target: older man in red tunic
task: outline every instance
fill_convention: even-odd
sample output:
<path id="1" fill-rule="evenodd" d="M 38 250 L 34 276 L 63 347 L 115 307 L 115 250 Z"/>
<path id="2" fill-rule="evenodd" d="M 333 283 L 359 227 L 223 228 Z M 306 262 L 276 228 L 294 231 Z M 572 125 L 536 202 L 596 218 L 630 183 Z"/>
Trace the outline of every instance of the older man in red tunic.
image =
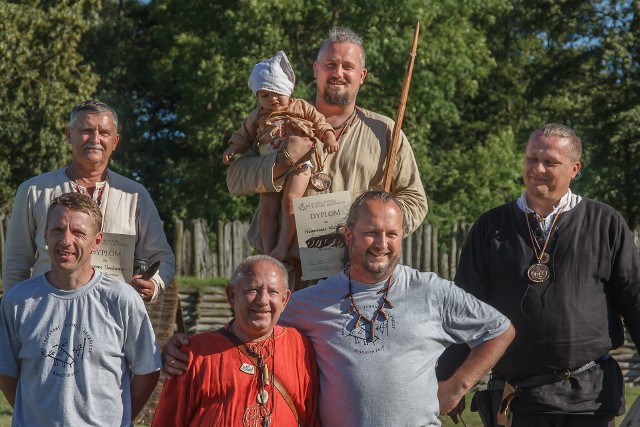
<path id="1" fill-rule="evenodd" d="M 277 322 L 289 299 L 286 269 L 278 260 L 265 255 L 257 255 L 248 258 L 236 269 L 226 290 L 229 302 L 235 313 L 235 318 L 225 326 L 215 331 L 197 334 L 189 339 L 189 344 L 181 348 L 190 356 L 186 374 L 166 379 L 152 426 L 166 426 L 239 425 L 256 427 L 272 425 L 283 426 L 320 426 L 317 415 L 318 379 L 314 352 L 309 340 L 295 329 L 279 326 Z"/>

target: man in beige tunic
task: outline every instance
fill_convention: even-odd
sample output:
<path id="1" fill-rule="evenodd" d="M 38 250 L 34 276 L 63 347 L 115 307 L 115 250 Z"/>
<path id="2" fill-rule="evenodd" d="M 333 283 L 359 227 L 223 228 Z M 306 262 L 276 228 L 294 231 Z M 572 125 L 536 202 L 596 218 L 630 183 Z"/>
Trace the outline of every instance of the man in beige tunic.
<path id="1" fill-rule="evenodd" d="M 362 39 L 347 28 L 333 28 L 322 44 L 313 69 L 317 84 L 316 109 L 324 115 L 327 121 L 334 128 L 340 147 L 337 153 L 328 156 L 324 165 L 315 165 L 314 172 L 323 171 L 330 176 L 333 185 L 326 191 L 317 191 L 310 186 L 308 191 L 309 195 L 331 192 L 351 191 L 353 199 L 368 189 L 383 186 L 384 168 L 394 124 L 392 119 L 356 106 L 357 93 L 366 78 L 365 55 Z M 232 195 L 281 191 L 285 176 L 292 163 L 299 164 L 310 159 L 316 164 L 311 148 L 313 143 L 310 138 L 290 136 L 286 147 L 290 160 L 281 151 L 260 157 L 256 151 L 250 150 L 232 164 L 227 175 L 227 185 Z M 391 190 L 407 214 L 407 224 L 410 231 L 414 230 L 422 223 L 427 211 L 427 200 L 412 149 L 405 135 L 401 132 Z M 248 235 L 249 241 L 260 250 L 258 215 L 253 220 Z M 296 260 L 299 256 L 297 245 L 293 245 L 290 257 Z M 326 157 L 319 146 L 318 151 L 323 162 Z"/>
<path id="2" fill-rule="evenodd" d="M 62 194 L 74 192 L 89 195 L 99 206 L 103 214 L 102 233 L 108 233 L 135 236 L 134 258 L 147 260 L 149 264 L 160 260 L 159 270 L 148 279 L 136 274 L 129 283 L 146 303 L 156 299 L 171 282 L 175 272 L 175 258 L 166 238 L 158 212 L 146 188 L 139 183 L 116 173 L 109 168 L 110 159 L 120 141 L 117 112 L 107 104 L 92 100 L 86 100 L 73 107 L 65 134 L 71 150 L 72 161 L 64 167 L 34 177 L 22 183 L 17 190 L 8 227 L 2 269 L 3 288 L 5 293 L 18 282 L 43 274 L 50 270 L 51 264 L 45 240 L 46 217 L 51 201 Z"/>

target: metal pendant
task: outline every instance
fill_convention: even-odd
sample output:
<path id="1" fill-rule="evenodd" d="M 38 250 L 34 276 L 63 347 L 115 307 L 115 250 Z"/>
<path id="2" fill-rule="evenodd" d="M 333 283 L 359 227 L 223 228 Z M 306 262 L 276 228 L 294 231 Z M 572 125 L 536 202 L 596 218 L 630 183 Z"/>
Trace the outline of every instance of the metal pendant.
<path id="1" fill-rule="evenodd" d="M 243 363 L 240 368 L 241 371 L 247 374 L 253 375 L 255 372 L 255 368 L 253 365 L 245 363 Z"/>
<path id="2" fill-rule="evenodd" d="M 318 191 L 324 191 L 330 188 L 332 184 L 332 180 L 326 173 L 322 172 L 316 172 L 310 177 L 310 182 L 314 189 Z"/>
<path id="3" fill-rule="evenodd" d="M 548 267 L 541 263 L 536 263 L 529 267 L 527 271 L 528 277 L 532 282 L 537 283 L 541 283 L 549 279 L 550 275 L 550 271 Z"/>
<path id="4" fill-rule="evenodd" d="M 544 251 L 540 257 L 539 263 L 547 264 L 548 263 L 550 258 L 548 254 L 545 252 Z"/>
<path id="5" fill-rule="evenodd" d="M 263 406 L 268 402 L 269 396 L 267 391 L 263 389 L 262 389 L 258 392 L 257 397 L 257 402 L 261 405 Z"/>

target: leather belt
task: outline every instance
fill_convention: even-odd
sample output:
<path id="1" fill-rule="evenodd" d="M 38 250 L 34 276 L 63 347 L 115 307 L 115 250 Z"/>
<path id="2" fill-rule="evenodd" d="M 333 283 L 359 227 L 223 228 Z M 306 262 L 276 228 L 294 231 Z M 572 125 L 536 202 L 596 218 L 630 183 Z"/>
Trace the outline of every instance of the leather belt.
<path id="1" fill-rule="evenodd" d="M 522 379 L 510 379 L 506 380 L 494 378 L 493 374 L 486 389 L 502 391 L 501 403 L 500 408 L 496 416 L 498 426 L 510 427 L 512 422 L 512 414 L 510 408 L 511 401 L 517 396 L 520 388 L 537 386 L 555 383 L 568 379 L 597 365 L 597 363 L 607 360 L 610 356 L 607 352 L 597 359 L 593 360 L 578 368 L 573 370 L 566 369 L 547 374 L 533 376 Z"/>
<path id="2" fill-rule="evenodd" d="M 595 366 L 599 363 L 606 360 L 611 356 L 607 353 L 594 360 L 589 362 L 582 366 L 573 370 L 566 369 L 547 374 L 537 375 L 521 379 L 511 379 L 507 380 L 496 378 L 492 375 L 492 376 L 486 388 L 490 390 L 503 390 L 506 382 L 507 382 L 517 388 L 539 386 L 562 381 L 585 371 Z"/>

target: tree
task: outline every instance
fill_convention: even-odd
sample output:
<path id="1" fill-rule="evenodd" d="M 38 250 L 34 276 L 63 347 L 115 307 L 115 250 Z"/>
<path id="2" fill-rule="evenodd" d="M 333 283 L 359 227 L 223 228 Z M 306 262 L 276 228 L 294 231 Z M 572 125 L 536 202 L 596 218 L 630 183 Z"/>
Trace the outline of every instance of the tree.
<path id="1" fill-rule="evenodd" d="M 129 76 L 119 80 L 118 91 L 106 86 L 101 90 L 109 98 L 122 98 L 121 104 L 130 103 L 124 109 L 135 114 L 129 121 L 130 130 L 121 149 L 128 156 L 117 156 L 117 166 L 128 170 L 150 188 L 161 212 L 183 217 L 201 216 L 211 220 L 249 218 L 258 199 L 231 197 L 226 190 L 225 170 L 220 161 L 227 139 L 256 104 L 246 84 L 252 65 L 283 48 L 293 63 L 298 79 L 294 95 L 308 100 L 315 96 L 312 68 L 319 44 L 333 25 L 352 27 L 365 38 L 369 75 L 359 97 L 359 105 L 395 117 L 414 27 L 418 20 L 422 25 L 422 35 L 404 127 L 413 145 L 434 207 L 448 202 L 448 195 L 437 191 L 437 174 L 431 160 L 435 158 L 450 159 L 445 154 L 453 147 L 465 147 L 456 136 L 446 130 L 458 128 L 462 115 L 458 101 L 460 97 L 473 98 L 478 92 L 478 81 L 486 76 L 493 65 L 481 28 L 472 22 L 479 14 L 498 13 L 505 1 L 475 2 L 440 1 L 429 4 L 416 0 L 344 2 L 330 1 L 307 2 L 275 0 L 268 3 L 249 0 L 220 2 L 163 0 L 151 3 L 138 20 L 134 6 L 127 7 L 117 26 L 132 61 L 123 59 L 139 77 Z M 454 170 L 468 167 L 468 159 L 452 159 L 440 170 Z M 431 139 L 434 126 L 439 131 L 437 140 Z M 110 75 L 114 66 L 99 67 Z M 497 146 L 487 143 L 480 151 Z M 143 65 L 136 59 L 144 53 Z M 125 41 L 135 38 L 136 46 Z M 455 206 L 466 204 L 461 198 Z"/>
<path id="2" fill-rule="evenodd" d="M 616 207 L 625 217 L 631 228 L 636 228 L 640 223 L 640 205 L 637 200 L 637 195 L 640 191 L 640 120 L 640 49 L 638 45 L 640 38 L 640 0 L 629 0 L 621 1 L 613 0 L 597 3 L 595 13 L 598 18 L 593 28 L 592 38 L 598 43 L 600 53 L 595 68 L 595 82 L 591 107 L 593 114 L 586 140 L 586 144 L 592 163 L 584 172 L 585 181 L 589 182 L 588 194 L 598 198 Z"/>
<path id="3" fill-rule="evenodd" d="M 364 36 L 369 74 L 359 96 L 359 105 L 395 117 L 415 21 L 420 21 L 422 31 L 403 128 L 412 143 L 430 202 L 429 222 L 447 227 L 449 223 L 474 220 L 481 212 L 517 196 L 522 190 L 520 177 L 523 147 L 531 131 L 546 121 L 562 122 L 573 127 L 587 140 L 599 141 L 609 128 L 618 126 L 616 141 L 630 140 L 628 121 L 637 115 L 637 52 L 630 34 L 637 34 L 637 20 L 630 17 L 638 1 L 619 2 L 534 0 L 447 1 L 429 2 L 418 0 L 346 2 L 323 0 L 311 3 L 300 0 L 261 2 L 250 0 L 208 2 L 202 1 L 159 0 L 145 4 L 131 0 L 104 4 L 102 29 L 92 32 L 85 55 L 92 58 L 92 66 L 102 77 L 98 95 L 116 106 L 121 113 L 123 142 L 113 162 L 113 168 L 142 182 L 151 192 L 165 221 L 176 218 L 203 217 L 209 220 L 247 219 L 253 214 L 257 197 L 231 197 L 226 190 L 225 169 L 219 160 L 228 138 L 257 103 L 245 84 L 253 64 L 283 48 L 287 53 L 299 78 L 293 95 L 311 100 L 315 96 L 312 69 L 318 46 L 330 27 L 343 24 Z M 575 188 L 596 194 L 606 189 L 623 167 L 606 167 L 586 168 Z M 594 154 L 595 163 L 617 154 L 615 149 L 603 148 L 602 153 L 587 150 L 586 161 Z M 626 13 L 618 33 L 613 32 L 610 8 Z M 615 80 L 612 53 L 619 56 L 625 79 Z M 106 38 L 114 41 L 106 46 L 108 55 L 92 55 Z M 606 99 L 609 87 L 619 87 L 619 98 Z M 620 100 L 624 100 L 624 108 L 614 108 Z M 636 149 L 629 143 L 625 154 Z"/>
<path id="4" fill-rule="evenodd" d="M 486 43 L 494 62 L 488 74 L 478 82 L 477 96 L 456 98 L 457 106 L 462 113 L 460 125 L 454 129 L 434 130 L 453 136 L 453 140 L 463 141 L 434 161 L 440 191 L 450 195 L 449 212 L 441 216 L 447 218 L 458 216 L 468 221 L 490 208 L 519 195 L 523 190 L 521 176 L 524 147 L 531 132 L 545 122 L 559 122 L 573 127 L 580 134 L 587 132 L 592 119 L 591 102 L 595 80 L 594 71 L 599 55 L 599 47 L 592 43 L 591 32 L 594 24 L 593 1 L 561 1 L 545 0 L 525 2 L 514 0 L 492 14 L 478 14 L 475 21 L 486 37 Z M 453 158 L 454 163 L 463 167 L 448 167 Z"/>
<path id="5" fill-rule="evenodd" d="M 78 51 L 83 35 L 99 22 L 96 13 L 100 5 L 98 0 L 62 1 L 33 0 L 24 2 L 0 2 L 0 183 L 0 213 L 7 213 L 10 209 L 17 186 L 23 181 L 34 175 L 60 167 L 69 159 L 69 150 L 64 138 L 64 130 L 68 122 L 68 114 L 72 105 L 91 96 L 99 79 L 92 71 Z"/>

